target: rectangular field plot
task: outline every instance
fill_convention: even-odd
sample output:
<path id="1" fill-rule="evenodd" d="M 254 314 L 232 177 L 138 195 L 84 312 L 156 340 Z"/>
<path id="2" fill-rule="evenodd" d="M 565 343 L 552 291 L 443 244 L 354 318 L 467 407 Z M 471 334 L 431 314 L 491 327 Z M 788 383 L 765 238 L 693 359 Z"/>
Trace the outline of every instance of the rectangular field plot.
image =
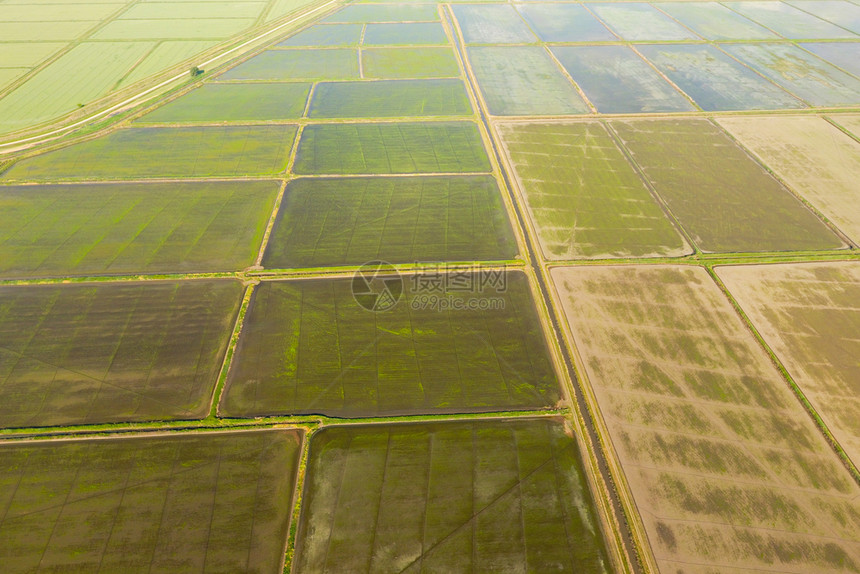
<path id="1" fill-rule="evenodd" d="M 551 50 L 600 113 L 634 113 L 695 111 L 694 106 L 631 49 L 626 46 L 556 46 Z"/>
<path id="2" fill-rule="evenodd" d="M 717 2 L 709 2 L 660 2 L 653 5 L 668 14 L 706 39 L 711 40 L 753 40 L 780 39 L 776 34 L 740 15 Z"/>
<path id="3" fill-rule="evenodd" d="M 537 39 L 511 4 L 466 5 L 454 5 L 452 9 L 466 44 L 512 44 L 535 43 Z"/>
<path id="4" fill-rule="evenodd" d="M 341 23 L 368 23 L 405 22 L 428 22 L 441 20 L 435 3 L 421 4 L 391 4 L 387 5 L 377 4 L 360 4 L 347 6 L 325 19 L 324 22 Z"/>
<path id="5" fill-rule="evenodd" d="M 781 88 L 771 83 L 711 45 L 640 45 L 639 51 L 696 102 L 704 111 L 765 110 L 806 108 L 805 104 Z"/>
<path id="6" fill-rule="evenodd" d="M 856 262 L 718 267 L 718 275 L 741 306 L 839 442 L 855 463 L 860 462 L 860 362 L 860 339 L 857 326 L 860 322 L 860 265 Z"/>
<path id="7" fill-rule="evenodd" d="M 358 52 L 354 49 L 337 49 L 279 49 L 266 51 L 238 65 L 218 77 L 219 81 L 239 80 L 243 81 L 254 80 L 268 81 L 313 79 L 326 80 L 359 79 Z"/>
<path id="8" fill-rule="evenodd" d="M 327 427 L 314 435 L 311 441 L 303 511 L 298 531 L 295 567 L 296 573 L 317 572 L 527 572 L 562 571 L 595 574 L 612 572 L 598 517 L 575 439 L 566 435 L 562 421 L 555 419 Z"/>
<path id="9" fill-rule="evenodd" d="M 854 135 L 856 139 L 860 140 L 860 115 L 856 114 L 841 114 L 837 115 L 831 115 L 830 118 Z"/>
<path id="10" fill-rule="evenodd" d="M 489 172 L 491 168 L 477 125 L 470 122 L 429 122 L 421 123 L 336 124 L 306 126 L 303 131 L 293 170 L 297 174 L 390 174 L 431 173 L 466 173 Z"/>
<path id="11" fill-rule="evenodd" d="M 392 23 L 368 24 L 363 39 L 363 44 L 367 46 L 374 45 L 449 45 L 449 40 L 441 23 L 437 22 L 429 22 L 427 23 Z"/>
<path id="12" fill-rule="evenodd" d="M 587 42 L 616 41 L 617 37 L 580 4 L 530 3 L 516 5 L 516 8 L 524 19 L 544 42 Z"/>
<path id="13" fill-rule="evenodd" d="M 852 106 L 860 103 L 860 80 L 838 69 L 826 62 L 791 44 L 735 44 L 722 47 L 728 52 L 743 61 L 792 93 L 813 105 L 825 107 Z"/>
<path id="14" fill-rule="evenodd" d="M 526 276 L 522 273 L 477 271 L 459 277 L 472 280 L 471 289 L 452 290 L 454 275 L 430 274 L 406 276 L 380 275 L 370 270 L 354 278 L 265 282 L 255 289 L 219 411 L 229 417 L 312 413 L 343 417 L 371 417 L 387 415 L 537 409 L 556 405 L 561 395 Z M 479 286 L 482 277 L 492 279 L 496 284 Z"/>
<path id="15" fill-rule="evenodd" d="M 192 123 L 284 120 L 302 118 L 311 86 L 310 83 L 280 83 L 218 84 L 206 84 L 185 95 L 158 108 L 135 123 Z"/>
<path id="16" fill-rule="evenodd" d="M 209 280 L 135 283 L 0 286 L 0 401 L 0 427 L 44 426 L 136 421 L 203 418 L 208 414 L 212 394 L 243 293 L 242 283 L 234 280 Z"/>
<path id="17" fill-rule="evenodd" d="M 17 162 L 2 177 L 7 180 L 104 179 L 227 176 L 274 175 L 284 172 L 295 135 L 297 126 L 289 125 L 271 126 L 241 126 L 121 129 L 96 139 L 76 144 Z"/>
<path id="18" fill-rule="evenodd" d="M 43 41 L 47 42 L 72 41 L 83 35 L 89 30 L 101 23 L 97 21 L 60 21 L 58 22 L 32 22 L 25 25 L 14 22 L 0 22 L 0 38 L 7 42 L 14 42 Z"/>
<path id="19" fill-rule="evenodd" d="M 136 64 L 132 71 L 122 78 L 116 88 L 128 86 L 140 80 L 147 78 L 190 59 L 218 43 L 218 40 L 200 40 L 196 41 L 164 41 L 159 43 L 143 60 Z M 193 64 L 188 62 L 189 67 Z"/>
<path id="20" fill-rule="evenodd" d="M 322 47 L 349 46 L 357 46 L 360 42 L 363 28 L 363 24 L 338 24 L 322 25 L 312 26 L 277 44 L 276 47 L 302 47 L 307 46 L 311 47 L 318 46 Z"/>
<path id="21" fill-rule="evenodd" d="M 460 77 L 460 69 L 454 54 L 451 48 L 422 47 L 420 48 L 369 48 L 363 49 L 361 54 L 362 60 L 364 78 L 433 78 Z"/>
<path id="22" fill-rule="evenodd" d="M 610 137 L 603 125 L 597 122 L 565 123 L 501 124 L 499 130 L 529 208 L 529 214 L 538 233 L 543 253 L 548 259 L 557 260 L 594 257 L 677 256 L 691 251 Z"/>
<path id="23" fill-rule="evenodd" d="M 303 433 L 295 430 L 262 431 L 148 436 L 86 440 L 22 442 L 0 445 L 0 481 L 5 512 L 0 519 L 0 537 L 3 541 L 4 572 L 175 572 L 179 571 L 280 572 L 283 564 Z"/>
<path id="24" fill-rule="evenodd" d="M 860 568 L 860 487 L 856 484 L 718 286 L 703 268 L 676 266 L 592 266 L 553 269 L 552 275 L 588 380 L 646 530 L 660 572 L 849 572 Z"/>
<path id="25" fill-rule="evenodd" d="M 611 125 L 642 169 L 644 174 L 700 249 L 707 252 L 734 252 L 838 249 L 845 245 L 814 214 L 742 150 L 721 130 L 708 120 L 664 120 L 612 121 Z"/>
<path id="26" fill-rule="evenodd" d="M 788 4 L 835 24 L 847 29 L 857 34 L 860 34 L 860 6 L 848 1 L 840 0 L 820 0 L 816 1 L 802 0 L 790 0 Z"/>
<path id="27" fill-rule="evenodd" d="M 0 278 L 55 277 L 74 275 L 209 272 L 241 270 L 253 265 L 279 188 L 280 182 L 255 181 L 249 182 L 57 185 L 33 186 L 0 186 Z"/>
<path id="28" fill-rule="evenodd" d="M 249 18 L 195 18 L 178 20 L 147 19 L 143 20 L 115 20 L 109 23 L 95 33 L 92 38 L 96 40 L 153 40 L 162 39 L 181 40 L 204 39 L 219 39 L 231 37 L 255 25 L 255 19 Z"/>
<path id="29" fill-rule="evenodd" d="M 468 57 L 490 114 L 495 115 L 556 115 L 589 113 L 589 108 L 543 47 L 469 47 Z"/>
<path id="30" fill-rule="evenodd" d="M 317 85 L 309 111 L 309 118 L 337 118 L 431 116 L 466 116 L 472 114 L 472 109 L 462 81 L 458 79 L 440 79 L 436 80 L 388 80 L 369 82 L 348 82 L 322 83 Z"/>
<path id="31" fill-rule="evenodd" d="M 655 8 L 645 3 L 619 2 L 617 3 L 593 3 L 587 5 L 609 28 L 625 40 L 632 41 L 664 41 L 699 40 L 697 36 Z"/>
<path id="32" fill-rule="evenodd" d="M 267 2 L 251 2 L 243 0 L 228 2 L 216 2 L 188 1 L 181 0 L 173 2 L 138 2 L 117 18 L 120 19 L 155 19 L 182 20 L 195 19 L 202 17 L 217 19 L 230 18 L 256 18 L 266 6 Z"/>
<path id="33" fill-rule="evenodd" d="M 829 42 L 825 43 L 804 43 L 798 45 L 839 68 L 856 76 L 860 77 L 860 42 Z"/>
<path id="34" fill-rule="evenodd" d="M 749 117 L 745 118 L 725 118 L 717 121 L 737 140 L 756 155 L 790 187 L 807 200 L 856 244 L 860 243 L 860 144 L 821 117 Z"/>
<path id="35" fill-rule="evenodd" d="M 767 27 L 788 39 L 857 39 L 858 36 L 841 27 L 816 17 L 811 14 L 782 2 L 767 1 L 758 1 L 725 2 L 725 6 Z"/>
<path id="36" fill-rule="evenodd" d="M 10 68 L 23 67 L 28 68 L 38 64 L 56 52 L 66 47 L 66 43 L 41 43 L 31 42 L 11 43 L 3 42 L 3 51 L 0 55 L 0 68 Z"/>
<path id="37" fill-rule="evenodd" d="M 294 180 L 289 184 L 263 260 L 265 268 L 278 268 L 359 265 L 369 261 L 382 260 L 389 262 L 509 260 L 516 256 L 517 247 L 496 180 L 489 176 L 380 178 L 315 178 Z"/>

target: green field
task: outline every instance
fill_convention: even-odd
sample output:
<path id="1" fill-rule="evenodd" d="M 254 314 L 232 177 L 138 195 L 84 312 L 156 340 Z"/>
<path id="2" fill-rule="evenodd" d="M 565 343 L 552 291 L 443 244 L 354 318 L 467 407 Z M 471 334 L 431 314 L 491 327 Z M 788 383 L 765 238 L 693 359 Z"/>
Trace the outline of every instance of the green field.
<path id="1" fill-rule="evenodd" d="M 96 40 L 152 40 L 165 39 L 182 40 L 226 38 L 237 34 L 255 25 L 255 20 L 251 18 L 207 18 L 199 17 L 173 20 L 155 19 L 125 20 L 117 19 L 103 27 L 93 34 L 92 38 Z"/>
<path id="2" fill-rule="evenodd" d="M 584 383 L 590 385 L 609 431 L 604 440 L 611 440 L 645 527 L 660 572 L 687 571 L 689 564 L 701 565 L 698 572 L 851 572 L 860 568 L 860 490 L 735 309 L 703 267 L 653 265 L 593 266 L 555 268 L 552 273 L 581 360 Z"/>
<path id="3" fill-rule="evenodd" d="M 419 47 L 415 48 L 367 48 L 362 50 L 362 62 L 364 78 L 428 78 L 457 77 L 461 76 L 457 61 L 452 50 L 447 47 Z"/>
<path id="4" fill-rule="evenodd" d="M 0 444 L 0 490 L 4 511 L 0 519 L 1 552 L 5 572 L 63 572 L 67 573 L 106 572 L 280 572 L 290 520 L 302 434 L 294 430 L 143 436 L 132 438 L 23 442 Z"/>
<path id="5" fill-rule="evenodd" d="M 293 47 L 314 46 L 324 47 L 357 46 L 360 41 L 363 28 L 363 24 L 333 24 L 329 25 L 318 25 L 312 26 L 278 43 L 276 47 Z"/>
<path id="6" fill-rule="evenodd" d="M 491 115 L 544 115 L 584 114 L 590 111 L 572 83 L 564 76 L 561 70 L 542 47 L 527 46 L 523 47 L 506 47 L 489 46 L 468 48 L 468 56 L 477 81 Z"/>
<path id="7" fill-rule="evenodd" d="M 349 82 L 319 83 L 315 89 L 308 116 L 312 118 L 365 118 L 435 116 L 468 116 L 472 114 L 472 109 L 462 81 L 458 79 L 440 79 L 438 80 L 386 80 L 370 82 Z"/>
<path id="8" fill-rule="evenodd" d="M 573 572 L 595 574 L 613 571 L 600 535 L 599 521 L 575 440 L 567 435 L 559 419 L 522 420 L 331 427 L 317 432 L 312 439 L 294 572 Z"/>
<path id="9" fill-rule="evenodd" d="M 320 178 L 300 179 L 289 182 L 263 261 L 265 267 L 274 268 L 360 265 L 368 261 L 383 260 L 392 263 L 409 263 L 421 261 L 509 260 L 516 256 L 517 247 L 496 180 L 489 176 L 431 177 L 401 178 Z"/>
<path id="10" fill-rule="evenodd" d="M 107 284 L 0 286 L 0 423 L 0 427 L 44 426 L 114 422 L 203 418 L 208 413 L 212 394 L 243 293 L 242 283 L 235 280 L 206 280 Z"/>
<path id="11" fill-rule="evenodd" d="M 388 311 L 372 313 L 358 304 L 352 293 L 353 279 L 324 279 L 264 282 L 254 292 L 220 408 L 221 414 L 232 417 L 278 414 L 320 413 L 335 416 L 356 416 L 533 409 L 555 405 L 561 395 L 527 280 L 520 272 L 500 273 L 499 279 L 507 284 L 482 289 L 434 291 L 426 284 L 445 278 L 425 275 L 402 278 L 403 299 Z"/>
<path id="12" fill-rule="evenodd" d="M 298 174 L 368 174 L 451 173 L 490 172 L 490 165 L 477 126 L 469 122 L 430 122 L 422 123 L 338 124 L 306 126 L 303 131 L 293 171 Z"/>
<path id="13" fill-rule="evenodd" d="M 393 4 L 389 5 L 379 4 L 351 5 L 343 8 L 331 16 L 325 18 L 324 22 L 340 23 L 365 22 L 423 22 L 436 21 L 440 20 L 436 4 L 419 4 Z"/>
<path id="14" fill-rule="evenodd" d="M 741 149 L 719 128 L 707 120 L 642 120 L 638 121 L 612 121 L 611 125 L 642 169 L 645 175 L 701 250 L 710 252 L 778 251 L 839 249 L 844 244 L 808 209 Z"/>
<path id="15" fill-rule="evenodd" d="M 311 85 L 307 83 L 277 83 L 221 84 L 216 83 L 204 85 L 185 95 L 158 108 L 141 118 L 137 123 L 189 123 L 259 121 L 272 121 L 301 118 L 304 113 Z"/>
<path id="16" fill-rule="evenodd" d="M 524 123 L 501 124 L 499 128 L 509 158 L 518 178 L 545 256 L 554 260 L 594 257 L 675 256 L 688 252 L 688 248 L 601 123 L 590 121 L 573 123 Z"/>
<path id="17" fill-rule="evenodd" d="M 234 67 L 218 77 L 218 81 L 241 80 L 274 81 L 311 79 L 326 80 L 359 79 L 358 52 L 354 49 L 336 48 L 334 49 L 277 49 L 266 51 Z"/>
<path id="18" fill-rule="evenodd" d="M 256 181 L 252 182 L 51 185 L 39 186 L 0 186 L 0 278 L 55 277 L 74 275 L 206 272 L 240 270 L 253 265 L 279 188 L 280 182 Z"/>
<path id="19" fill-rule="evenodd" d="M 271 176 L 284 172 L 297 128 L 292 125 L 274 125 L 270 126 L 242 126 L 120 129 L 96 139 L 73 145 L 17 162 L 1 176 L 6 180 L 31 181 L 189 177 Z"/>

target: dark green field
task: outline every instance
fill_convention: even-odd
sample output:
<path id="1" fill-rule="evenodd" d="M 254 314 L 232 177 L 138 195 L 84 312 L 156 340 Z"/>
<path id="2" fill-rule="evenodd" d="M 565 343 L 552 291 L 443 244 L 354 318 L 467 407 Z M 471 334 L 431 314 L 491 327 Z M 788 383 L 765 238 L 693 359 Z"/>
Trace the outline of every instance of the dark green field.
<path id="1" fill-rule="evenodd" d="M 289 183 L 263 261 L 265 268 L 278 268 L 359 265 L 376 259 L 390 262 L 502 260 L 514 259 L 517 247 L 497 183 L 491 176 L 431 176 L 421 177 L 385 178 L 381 177 L 297 179 Z"/>
<path id="2" fill-rule="evenodd" d="M 708 120 L 674 120 L 612 121 L 611 125 L 616 131 L 658 193 L 701 249 L 710 252 L 739 252 L 836 249 L 843 246 L 842 242 L 809 210 L 742 150 L 719 128 Z"/>
<path id="3" fill-rule="evenodd" d="M 306 126 L 303 131 L 293 171 L 298 174 L 370 174 L 490 172 L 490 165 L 477 126 L 470 122 L 335 124 Z"/>
<path id="4" fill-rule="evenodd" d="M 603 573 L 611 570 L 576 441 L 567 435 L 560 419 L 519 420 L 328 427 L 312 437 L 294 571 L 301 573 L 380 572 L 552 572 Z"/>
<path id="5" fill-rule="evenodd" d="M 256 176 L 276 175 L 285 170 L 296 131 L 294 125 L 275 125 L 271 126 L 239 126 L 119 129 L 105 136 L 20 161 L 3 174 L 3 179 L 25 181 L 110 179 Z"/>
<path id="6" fill-rule="evenodd" d="M 237 280 L 205 280 L 135 283 L 1 286 L 0 296 L 0 427 L 40 426 L 131 421 L 201 418 L 208 414 L 212 393 L 243 294 L 243 285 Z"/>
<path id="7" fill-rule="evenodd" d="M 4 572 L 61 572 L 66 573 L 129 572 L 280 572 L 288 532 L 302 437 L 300 431 L 267 431 L 148 436 L 134 438 L 8 443 L 0 445 L 0 558 Z"/>
<path id="8" fill-rule="evenodd" d="M 207 84 L 157 109 L 141 118 L 137 123 L 194 123 L 240 121 L 270 121 L 302 118 L 305 109 L 311 84 L 299 82 L 292 83 L 281 82 L 277 83 L 219 83 Z"/>
<path id="9" fill-rule="evenodd" d="M 25 186 L 0 186 L 0 278 L 12 278 L 106 274 L 207 272 L 239 270 L 254 264 L 280 183 L 271 181 L 246 182 L 150 183 Z"/>
<path id="10" fill-rule="evenodd" d="M 456 79 L 440 79 L 438 80 L 398 80 L 366 82 L 338 82 L 317 84 L 309 111 L 310 118 L 339 118 L 429 116 L 463 116 L 473 114 L 462 80 Z"/>
<path id="11" fill-rule="evenodd" d="M 555 405 L 561 395 L 525 274 L 509 272 L 505 291 L 486 286 L 482 294 L 451 290 L 442 294 L 422 290 L 414 276 L 402 279 L 405 295 L 393 309 L 373 313 L 357 304 L 351 291 L 352 279 L 328 279 L 264 282 L 255 290 L 221 404 L 220 413 L 230 417 L 275 414 L 320 413 L 335 416 L 372 416 L 414 413 L 469 412 L 538 408 Z M 472 300 L 504 308 L 454 309 L 454 305 L 467 305 Z M 427 300 L 433 296 L 446 301 L 447 308 L 435 307 Z"/>

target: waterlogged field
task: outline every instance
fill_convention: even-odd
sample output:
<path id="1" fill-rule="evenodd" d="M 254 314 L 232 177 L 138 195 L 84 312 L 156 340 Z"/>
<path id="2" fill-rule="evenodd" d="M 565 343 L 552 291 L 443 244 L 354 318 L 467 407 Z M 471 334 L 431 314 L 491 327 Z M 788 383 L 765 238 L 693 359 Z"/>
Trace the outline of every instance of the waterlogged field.
<path id="1" fill-rule="evenodd" d="M 848 74 L 815 56 L 791 44 L 734 44 L 723 46 L 725 50 L 786 89 L 814 106 L 823 107 L 849 106 L 860 103 L 860 79 Z"/>
<path id="2" fill-rule="evenodd" d="M 468 48 L 468 57 L 490 114 L 495 115 L 551 115 L 588 113 L 589 109 L 576 90 L 544 48 L 535 46 L 507 47 L 485 46 Z"/>
<path id="3" fill-rule="evenodd" d="M 588 8 L 622 39 L 629 41 L 663 41 L 700 40 L 697 36 L 652 6 L 644 3 L 620 2 L 616 3 L 589 3 Z"/>
<path id="4" fill-rule="evenodd" d="M 277 175 L 285 170 L 296 132 L 295 125 L 271 125 L 267 126 L 239 126 L 119 129 L 104 136 L 19 161 L 2 174 L 3 179 L 17 181 L 38 181 L 106 179 L 260 176 Z"/>
<path id="5" fill-rule="evenodd" d="M 434 78 L 457 77 L 461 75 L 454 53 L 449 47 L 417 47 L 413 48 L 405 47 L 395 48 L 388 47 L 384 48 L 364 48 L 361 53 L 363 78 Z"/>
<path id="6" fill-rule="evenodd" d="M 498 126 L 508 157 L 515 171 L 545 256 L 553 260 L 596 257 L 664 256 L 682 255 L 690 250 L 613 141 L 602 123 L 591 121 L 571 123 L 511 123 Z"/>
<path id="7" fill-rule="evenodd" d="M 516 9 L 527 23 L 544 42 L 587 42 L 616 41 L 617 37 L 595 18 L 583 5 L 577 4 L 551 3 L 528 3 L 515 5 Z"/>
<path id="8" fill-rule="evenodd" d="M 819 1 L 799 0 L 790 0 L 788 3 L 801 10 L 812 14 L 829 22 L 834 23 L 855 33 L 860 35 L 860 6 L 847 1 L 839 0 L 823 0 Z"/>
<path id="9" fill-rule="evenodd" d="M 310 27 L 278 43 L 275 47 L 332 47 L 359 46 L 365 25 L 358 23 L 352 24 L 318 24 Z"/>
<path id="10" fill-rule="evenodd" d="M 272 121 L 301 118 L 304 114 L 311 86 L 309 83 L 250 83 L 246 84 L 214 83 L 204 85 L 142 117 L 137 123 L 188 123 Z"/>
<path id="11" fill-rule="evenodd" d="M 356 287 L 351 279 L 323 279 L 265 282 L 255 289 L 219 411 L 229 417 L 313 413 L 347 417 L 534 409 L 553 406 L 562 398 L 526 276 L 518 272 L 492 274 L 486 270 L 472 274 L 472 283 L 461 289 L 451 288 L 457 277 L 437 274 L 398 276 L 374 276 Z M 379 302 L 372 294 L 357 299 L 352 291 L 381 294 L 383 283 L 394 300 L 402 293 L 402 299 L 386 311 L 371 313 L 358 300 L 370 307 Z M 481 278 L 492 278 L 495 284 L 480 286 Z"/>
<path id="12" fill-rule="evenodd" d="M 431 177 L 401 178 L 364 177 L 358 178 L 313 178 L 292 180 L 289 184 L 262 262 L 266 268 L 277 268 L 361 265 L 368 261 L 381 260 L 391 263 L 409 263 L 423 261 L 511 260 L 518 250 L 497 183 L 491 176 Z"/>
<path id="13" fill-rule="evenodd" d="M 611 125 L 655 189 L 700 249 L 707 252 L 734 252 L 838 249 L 845 245 L 814 214 L 730 139 L 725 132 L 708 120 L 665 120 L 612 121 Z"/>
<path id="14" fill-rule="evenodd" d="M 204 418 L 209 411 L 211 397 L 243 293 L 243 284 L 235 279 L 105 284 L 0 286 L 0 333 L 3 343 L 0 353 L 0 427 L 43 426 L 113 422 Z"/>
<path id="15" fill-rule="evenodd" d="M 417 22 L 415 23 L 389 23 L 367 24 L 363 39 L 363 46 L 381 45 L 449 45 L 449 40 L 441 23 L 435 22 Z"/>
<path id="16" fill-rule="evenodd" d="M 554 269 L 553 277 L 587 376 L 646 530 L 660 571 L 732 572 L 749 571 L 796 572 L 852 572 L 860 568 L 860 490 L 707 271 L 699 267 L 648 266 L 593 266 Z"/>
<path id="17" fill-rule="evenodd" d="M 250 182 L 153 183 L 22 186 L 0 186 L 0 278 L 57 277 L 76 275 L 208 272 L 240 270 L 253 265 L 281 182 L 254 181 Z"/>
<path id="18" fill-rule="evenodd" d="M 707 40 L 779 40 L 778 36 L 764 27 L 732 11 L 724 5 L 717 2 L 710 2 L 662 2 L 653 4 L 656 8 L 666 13 Z"/>
<path id="19" fill-rule="evenodd" d="M 769 110 L 774 109 L 795 109 L 807 107 L 803 102 L 746 67 L 711 45 L 641 45 L 636 48 L 673 82 L 687 94 L 705 111 Z"/>
<path id="20" fill-rule="evenodd" d="M 490 172 L 490 166 L 477 125 L 470 122 L 429 122 L 423 123 L 336 124 L 306 126 L 303 131 L 293 171 L 298 174 L 385 174 Z"/>
<path id="21" fill-rule="evenodd" d="M 562 421 L 555 419 L 520 420 L 329 427 L 312 436 L 303 514 L 299 525 L 295 572 L 474 571 L 574 571 L 586 574 L 606 573 L 613 570 L 600 535 L 599 522 L 575 439 L 567 435 Z"/>
<path id="22" fill-rule="evenodd" d="M 557 46 L 552 48 L 552 52 L 592 103 L 600 113 L 640 113 L 692 111 L 696 109 L 683 95 L 674 88 L 628 46 Z"/>
<path id="23" fill-rule="evenodd" d="M 726 2 L 727 7 L 765 26 L 788 39 L 858 39 L 858 36 L 843 28 L 813 15 L 804 10 L 795 7 L 783 2 L 758 1 Z"/>
<path id="24" fill-rule="evenodd" d="M 284 559 L 284 549 L 289 528 L 302 434 L 295 430 L 262 431 L 60 441 L 20 442 L 0 445 L 0 482 L 5 512 L 0 519 L 4 571 L 11 572 L 53 571 L 60 572 L 149 572 L 189 571 L 280 572 Z"/>
<path id="25" fill-rule="evenodd" d="M 860 354 L 860 340 L 857 336 L 857 325 L 860 320 L 860 265 L 856 262 L 812 263 L 719 267 L 718 275 L 778 357 L 849 456 L 856 462 L 860 460 L 860 365 L 856 359 Z"/>
<path id="26" fill-rule="evenodd" d="M 454 4 L 452 8 L 466 44 L 524 44 L 535 43 L 537 39 L 512 5 L 508 4 L 488 4 L 482 5 Z"/>
<path id="27" fill-rule="evenodd" d="M 829 42 L 825 43 L 805 43 L 799 44 L 800 46 L 837 67 L 854 75 L 860 77 L 860 42 Z"/>
<path id="28" fill-rule="evenodd" d="M 718 121 L 732 136 L 758 157 L 797 193 L 807 200 L 856 244 L 860 244 L 860 178 L 860 144 L 821 117 L 745 117 L 741 118 L 722 118 Z"/>
<path id="29" fill-rule="evenodd" d="M 315 89 L 308 116 L 312 118 L 371 118 L 417 116 L 467 116 L 472 114 L 472 109 L 462 81 L 458 79 L 440 79 L 438 80 L 386 80 L 371 82 L 348 82 L 320 83 Z"/>
<path id="30" fill-rule="evenodd" d="M 343 80 L 359 78 L 358 54 L 357 49 L 341 48 L 331 49 L 281 49 L 265 51 L 218 76 L 218 81 L 245 81 L 322 80 Z"/>

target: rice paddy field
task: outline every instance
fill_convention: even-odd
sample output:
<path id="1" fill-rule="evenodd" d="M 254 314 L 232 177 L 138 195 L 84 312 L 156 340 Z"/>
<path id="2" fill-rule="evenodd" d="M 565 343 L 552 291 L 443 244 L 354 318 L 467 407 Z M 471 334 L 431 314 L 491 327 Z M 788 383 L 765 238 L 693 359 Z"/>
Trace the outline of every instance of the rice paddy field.
<path id="1" fill-rule="evenodd" d="M 367 0 L 69 0 L 0 0 L 0 563 L 4 572 L 311 572 L 860 573 L 860 435 L 857 393 L 860 206 L 860 8 L 854 0 L 635 1 Z M 171 85 L 146 91 L 177 73 Z"/>

